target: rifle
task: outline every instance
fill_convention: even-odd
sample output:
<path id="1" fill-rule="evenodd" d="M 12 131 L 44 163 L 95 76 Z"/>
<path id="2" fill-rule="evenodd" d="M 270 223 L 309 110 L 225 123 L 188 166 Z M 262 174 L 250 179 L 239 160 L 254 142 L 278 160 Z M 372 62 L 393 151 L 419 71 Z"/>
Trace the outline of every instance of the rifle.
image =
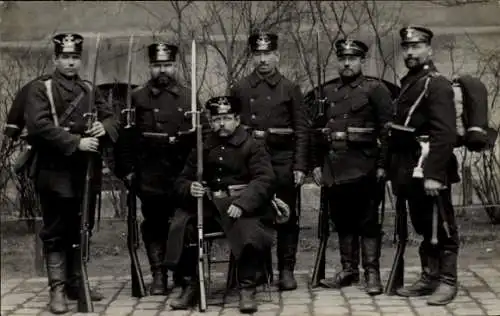
<path id="1" fill-rule="evenodd" d="M 311 283 L 312 288 L 320 286 L 322 281 L 325 277 L 326 253 L 327 244 L 330 232 L 330 226 L 329 209 L 326 191 L 326 187 L 322 186 L 320 192 L 320 204 L 318 224 L 318 233 L 319 245 L 315 260 Z M 322 128 L 326 123 L 326 111 L 325 107 L 326 101 L 323 90 L 320 60 L 319 41 L 319 29 L 317 29 L 316 40 L 317 62 L 317 76 L 318 88 L 315 103 L 317 107 L 314 120 L 315 129 L 313 130 L 313 134 L 316 141 L 314 141 L 313 147 L 317 147 L 316 143 L 318 139 L 322 139 L 323 135 Z"/>
<path id="2" fill-rule="evenodd" d="M 321 286 L 321 281 L 325 279 L 326 259 L 326 254 L 327 244 L 329 237 L 330 231 L 330 227 L 329 220 L 330 222 L 329 213 L 328 202 L 326 198 L 326 188 L 321 186 L 320 197 L 320 206 L 318 224 L 318 232 L 319 246 L 316 255 L 313 271 L 311 282 L 311 287 L 314 288 Z"/>
<path id="3" fill-rule="evenodd" d="M 191 48 L 191 111 L 187 113 L 190 114 L 192 119 L 192 128 L 189 132 L 196 130 L 197 168 L 197 180 L 199 183 L 203 183 L 203 144 L 201 118 L 201 110 L 197 110 L 197 104 L 196 73 L 196 42 L 193 38 Z M 203 218 L 203 197 L 197 198 L 197 224 L 198 246 L 198 270 L 199 292 L 199 312 L 205 312 L 207 308 L 205 278 L 205 273 L 204 268 L 206 259 L 206 255 L 204 251 L 204 241 Z"/>
<path id="4" fill-rule="evenodd" d="M 127 226 L 128 232 L 127 239 L 127 243 L 131 264 L 132 296 L 140 298 L 146 296 L 146 287 L 144 281 L 139 259 L 138 260 L 137 250 L 139 247 L 139 230 L 137 218 L 136 184 L 135 177 L 130 180 L 130 185 L 128 189 L 127 200 L 128 211 L 127 216 Z M 131 100 L 132 90 L 131 82 L 132 66 L 133 35 L 131 35 L 128 49 L 127 74 L 128 82 L 126 100 L 126 108 L 121 112 L 126 114 L 126 124 L 124 127 L 125 131 L 131 131 L 135 125 L 135 118 Z"/>
<path id="5" fill-rule="evenodd" d="M 398 195 L 396 199 L 395 235 L 397 235 L 397 249 L 387 283 L 384 290 L 387 295 L 394 295 L 397 289 L 402 287 L 404 284 L 404 254 L 408 237 L 407 216 L 406 199 L 403 197 Z"/>
<path id="6" fill-rule="evenodd" d="M 82 196 L 83 196 L 80 217 L 80 241 L 79 245 L 74 245 L 75 248 L 80 247 L 80 266 L 81 272 L 80 289 L 80 293 L 77 306 L 78 312 L 85 313 L 90 313 L 94 310 L 90 295 L 90 287 L 87 272 L 87 263 L 89 260 L 89 234 L 90 236 L 89 221 L 90 211 L 92 206 L 93 196 L 92 180 L 94 175 L 95 162 L 96 154 L 91 152 L 86 153 L 87 159 L 86 171 Z M 97 114 L 94 108 L 95 98 L 95 87 L 99 54 L 100 38 L 100 34 L 98 34 L 96 40 L 96 48 L 94 64 L 92 76 L 92 88 L 89 95 L 88 112 L 83 115 L 86 119 L 86 129 L 89 130 L 97 118 Z"/>

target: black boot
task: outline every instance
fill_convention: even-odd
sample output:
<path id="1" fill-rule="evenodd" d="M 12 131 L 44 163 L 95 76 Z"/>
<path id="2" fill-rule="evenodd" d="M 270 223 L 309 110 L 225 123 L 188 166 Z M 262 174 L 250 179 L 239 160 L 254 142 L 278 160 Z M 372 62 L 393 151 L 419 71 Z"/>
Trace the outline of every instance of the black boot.
<path id="1" fill-rule="evenodd" d="M 167 276 L 166 271 L 163 266 L 165 246 L 163 243 L 155 242 L 147 242 L 145 246 L 151 270 L 152 276 L 152 282 L 150 285 L 150 295 L 167 295 Z"/>
<path id="2" fill-rule="evenodd" d="M 239 309 L 241 313 L 251 314 L 257 311 L 257 304 L 255 300 L 257 277 L 258 273 L 263 267 L 264 252 L 258 251 L 251 246 L 246 246 L 243 251 L 241 256 L 238 261 L 237 266 L 237 279 L 240 298 Z"/>
<path id="3" fill-rule="evenodd" d="M 73 300 L 78 300 L 80 295 L 81 270 L 80 249 L 77 247 L 71 247 L 66 250 L 67 270 L 67 281 L 65 289 L 68 299 Z M 90 297 L 91 301 L 100 301 L 105 297 L 95 289 L 90 289 Z"/>
<path id="4" fill-rule="evenodd" d="M 359 282 L 359 271 L 358 267 L 359 263 L 359 244 L 359 240 L 357 236 L 349 235 L 339 235 L 339 248 L 342 270 L 336 274 L 333 280 L 329 281 L 323 281 L 322 284 L 327 287 L 332 288 L 340 288 L 352 285 L 353 284 Z M 353 246 L 357 246 L 358 249 L 354 249 Z"/>
<path id="5" fill-rule="evenodd" d="M 66 298 L 66 294 L 64 290 L 66 278 L 66 258 L 64 252 L 45 252 L 47 272 L 49 282 L 50 292 L 50 297 L 49 308 L 52 314 L 63 314 L 68 312 L 68 308 Z"/>
<path id="6" fill-rule="evenodd" d="M 198 283 L 196 278 L 192 278 L 184 282 L 186 284 L 183 288 L 179 296 L 171 301 L 170 307 L 175 310 L 185 310 L 190 308 L 196 305 L 198 298 L 199 292 Z"/>
<path id="7" fill-rule="evenodd" d="M 457 252 L 448 250 L 441 251 L 440 266 L 440 279 L 439 284 L 437 288 L 433 294 L 428 298 L 427 303 L 429 305 L 446 305 L 453 301 L 456 296 L 458 291 L 457 280 Z"/>
<path id="8" fill-rule="evenodd" d="M 400 296 L 407 297 L 413 297 L 429 295 L 433 293 L 436 289 L 438 285 L 439 265 L 439 259 L 437 254 L 435 250 L 430 247 L 432 246 L 426 246 L 423 242 L 419 249 L 419 253 L 421 261 L 422 268 L 422 272 L 420 278 L 408 287 L 404 287 L 396 290 L 396 294 Z"/>
<path id="9" fill-rule="evenodd" d="M 372 238 L 362 237 L 362 251 L 363 265 L 365 280 L 366 292 L 370 295 L 378 295 L 382 293 L 382 286 L 380 278 L 379 260 L 380 256 L 380 238 Z"/>
<path id="10" fill-rule="evenodd" d="M 257 304 L 255 298 L 256 291 L 255 287 L 250 287 L 246 288 L 240 288 L 239 293 L 240 298 L 239 305 L 239 309 L 241 313 L 247 314 L 251 314 L 257 312 L 258 308 L 257 309 Z"/>
<path id="11" fill-rule="evenodd" d="M 288 291 L 297 289 L 297 284 L 296 280 L 294 276 L 294 270 L 296 262 L 296 256 L 298 244 L 298 227 L 293 227 L 292 229 L 284 230 L 278 232 L 278 241 L 277 250 L 278 258 L 279 280 L 279 287 L 281 291 Z"/>

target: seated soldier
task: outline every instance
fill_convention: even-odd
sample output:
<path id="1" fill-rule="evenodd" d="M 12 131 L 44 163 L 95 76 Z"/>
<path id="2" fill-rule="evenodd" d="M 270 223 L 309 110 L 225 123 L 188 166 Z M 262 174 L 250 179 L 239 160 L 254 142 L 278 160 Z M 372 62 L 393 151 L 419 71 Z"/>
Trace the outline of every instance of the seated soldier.
<path id="1" fill-rule="evenodd" d="M 270 159 L 264 147 L 256 142 L 240 124 L 241 105 L 237 99 L 224 96 L 210 99 L 206 104 L 213 133 L 207 135 L 203 145 L 203 184 L 196 181 L 196 149 L 192 152 L 175 185 L 177 192 L 185 201 L 185 207 L 176 211 L 171 223 L 165 264 L 174 271 L 183 275 L 186 281 L 181 294 L 171 302 L 172 309 L 186 309 L 195 305 L 199 296 L 199 289 L 197 281 L 197 248 L 186 246 L 197 242 L 196 229 L 196 198 L 204 197 L 204 233 L 224 231 L 232 253 L 236 260 L 238 286 L 240 294 L 240 313 L 254 313 L 257 309 L 255 295 L 258 276 L 263 269 L 262 258 L 271 248 L 273 239 L 272 222 L 274 216 L 270 206 L 272 197 L 272 184 L 275 178 Z"/>

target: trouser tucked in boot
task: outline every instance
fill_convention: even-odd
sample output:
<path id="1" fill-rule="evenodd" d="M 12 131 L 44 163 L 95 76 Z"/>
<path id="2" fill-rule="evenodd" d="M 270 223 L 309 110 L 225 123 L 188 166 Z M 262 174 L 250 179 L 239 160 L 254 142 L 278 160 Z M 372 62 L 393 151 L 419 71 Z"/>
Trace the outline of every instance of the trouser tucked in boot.
<path id="1" fill-rule="evenodd" d="M 322 284 L 327 287 L 334 288 L 339 288 L 349 286 L 355 283 L 359 282 L 359 237 L 351 235 L 339 235 L 339 248 L 342 270 L 338 272 L 332 280 L 328 281 L 323 281 Z"/>
<path id="2" fill-rule="evenodd" d="M 255 300 L 257 275 L 259 270 L 264 268 L 264 263 L 259 260 L 264 257 L 264 254 L 256 250 L 252 246 L 247 246 L 243 251 L 242 255 L 237 264 L 237 277 L 240 299 L 239 309 L 241 313 L 253 313 L 257 311 L 257 304 Z"/>
<path id="3" fill-rule="evenodd" d="M 145 245 L 146 251 L 152 275 L 152 282 L 150 286 L 150 295 L 167 295 L 167 281 L 168 276 L 167 271 L 163 265 L 165 252 L 166 243 L 158 242 L 150 242 Z"/>
<path id="4" fill-rule="evenodd" d="M 66 250 L 67 274 L 67 281 L 65 289 L 67 294 L 68 299 L 73 300 L 78 300 L 80 295 L 81 270 L 80 249 L 77 247 L 73 247 L 73 245 L 69 245 Z M 90 297 L 92 301 L 100 301 L 104 298 L 103 295 L 96 290 L 91 288 L 90 293 Z"/>
<path id="5" fill-rule="evenodd" d="M 453 301 L 456 296 L 458 291 L 457 278 L 457 266 L 458 252 L 451 250 L 442 250 L 440 256 L 440 273 L 439 284 L 434 293 L 428 298 L 427 303 L 429 305 L 446 305 Z"/>
<path id="6" fill-rule="evenodd" d="M 288 189 L 281 189 L 277 192 L 276 196 L 289 205 L 291 212 L 289 221 L 283 224 L 279 224 L 276 228 L 277 232 L 277 253 L 279 276 L 279 287 L 281 291 L 294 290 L 297 288 L 297 283 L 294 276 L 294 272 L 296 261 L 296 257 L 298 246 L 300 228 L 296 211 L 296 197 L 297 191 L 292 187 Z"/>
<path id="7" fill-rule="evenodd" d="M 362 261 L 364 272 L 366 288 L 366 292 L 371 295 L 378 295 L 382 293 L 382 287 L 380 277 L 379 259 L 380 257 L 380 237 L 362 237 Z"/>
<path id="8" fill-rule="evenodd" d="M 52 313 L 57 314 L 62 314 L 68 312 L 68 308 L 66 299 L 66 295 L 64 290 L 66 278 L 66 259 L 64 251 L 55 251 L 45 250 L 45 255 L 47 272 L 50 290 L 50 297 L 49 308 Z"/>

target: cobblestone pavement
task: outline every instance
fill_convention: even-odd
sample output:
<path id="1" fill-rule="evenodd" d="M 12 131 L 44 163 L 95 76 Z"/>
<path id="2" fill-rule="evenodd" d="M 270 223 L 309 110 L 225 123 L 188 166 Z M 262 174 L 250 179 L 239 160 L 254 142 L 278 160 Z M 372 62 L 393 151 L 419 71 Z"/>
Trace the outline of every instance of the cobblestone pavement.
<path id="1" fill-rule="evenodd" d="M 445 307 L 431 307 L 426 305 L 425 298 L 415 298 L 409 299 L 383 295 L 371 297 L 364 293 L 360 286 L 348 287 L 341 290 L 319 289 L 308 289 L 308 271 L 298 271 L 297 276 L 299 287 L 296 291 L 279 293 L 273 285 L 269 293 L 269 288 L 261 287 L 257 295 L 260 310 L 254 314 L 263 316 L 338 315 L 370 316 L 383 315 L 414 316 L 423 315 L 437 316 L 446 315 L 464 315 L 468 316 L 485 315 L 500 315 L 500 265 L 475 265 L 459 271 L 460 290 L 455 301 Z M 224 302 L 224 276 L 220 274 L 214 276 L 213 289 L 208 302 L 208 309 L 203 315 L 197 311 L 170 311 L 169 301 L 180 292 L 177 288 L 168 296 L 150 296 L 139 299 L 131 297 L 130 281 L 128 277 L 102 277 L 90 279 L 92 286 L 96 286 L 107 298 L 103 301 L 94 303 L 94 313 L 89 315 L 101 315 L 182 316 L 191 315 L 222 316 L 239 315 L 237 291 L 229 293 Z M 1 281 L 1 316 L 13 315 L 51 315 L 47 310 L 48 292 L 45 278 L 35 278 L 31 279 L 9 279 Z M 416 279 L 420 268 L 406 268 L 405 281 L 409 283 Z M 76 316 L 76 302 L 70 302 L 71 309 Z M 381 271 L 383 280 L 387 280 L 388 270 Z M 327 277 L 333 276 L 334 271 L 327 271 Z"/>

